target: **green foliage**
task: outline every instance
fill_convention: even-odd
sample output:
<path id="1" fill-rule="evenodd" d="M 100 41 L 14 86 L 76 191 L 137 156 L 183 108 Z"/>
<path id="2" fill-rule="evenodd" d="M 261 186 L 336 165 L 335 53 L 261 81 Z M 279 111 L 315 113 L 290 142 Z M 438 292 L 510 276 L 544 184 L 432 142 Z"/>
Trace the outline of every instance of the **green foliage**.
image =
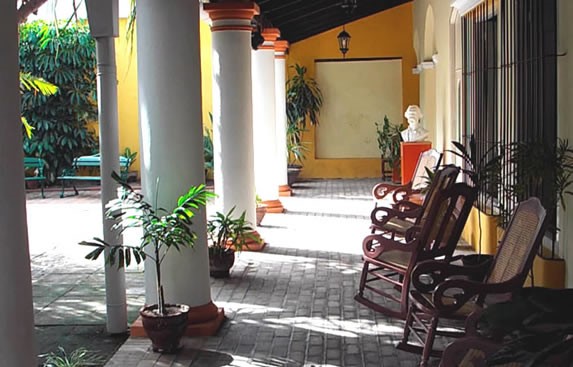
<path id="1" fill-rule="evenodd" d="M 400 159 L 400 132 L 401 126 L 390 123 L 388 118 L 385 114 L 383 123 L 376 122 L 378 146 L 380 150 L 382 158 L 389 163 L 392 167 L 396 167 L 399 163 Z"/>
<path id="2" fill-rule="evenodd" d="M 53 352 L 41 357 L 45 357 L 45 361 L 42 367 L 79 367 L 98 366 L 105 362 L 103 358 L 84 348 L 80 348 L 68 354 L 62 347 L 58 347 L 58 352 Z"/>
<path id="3" fill-rule="evenodd" d="M 501 172 L 503 155 L 501 153 L 502 149 L 498 144 L 494 144 L 480 156 L 478 156 L 476 140 L 472 134 L 467 148 L 461 143 L 454 141 L 452 143 L 456 149 L 447 151 L 462 159 L 464 163 L 462 167 L 462 172 L 469 178 L 471 182 L 478 190 L 478 196 L 495 197 L 501 183 Z"/>
<path id="4" fill-rule="evenodd" d="M 97 147 L 93 133 L 87 130 L 87 123 L 97 118 L 95 69 L 96 69 L 95 44 L 86 24 L 69 25 L 58 30 L 55 25 L 42 22 L 25 23 L 20 26 L 20 62 L 22 74 L 30 74 L 51 81 L 59 87 L 58 93 L 48 96 L 38 93 L 34 90 L 24 91 L 22 98 L 22 114 L 34 129 L 33 138 L 24 140 L 25 155 L 41 157 L 47 161 L 51 175 L 57 175 L 62 169 L 70 166 L 75 156 L 92 153 Z M 38 86 L 40 93 L 46 86 Z"/>
<path id="5" fill-rule="evenodd" d="M 248 239 L 258 240 L 256 236 L 253 233 L 253 229 L 245 217 L 247 212 L 243 211 L 239 217 L 235 217 L 233 214 L 235 207 L 234 207 L 226 214 L 218 212 L 208 221 L 207 228 L 208 233 L 211 243 L 211 249 L 212 253 L 217 254 L 224 252 L 227 248 L 229 244 L 232 244 L 237 251 L 241 251 Z"/>
<path id="6" fill-rule="evenodd" d="M 127 159 L 127 165 L 123 168 L 122 166 L 123 172 L 127 173 L 135 161 L 138 153 L 134 151 L 132 152 L 130 148 L 126 147 L 124 150 L 123 154 L 121 156 Z"/>
<path id="7" fill-rule="evenodd" d="M 307 68 L 296 64 L 292 67 L 295 71 L 295 75 L 286 82 L 286 102 L 287 124 L 287 151 L 289 154 L 289 163 L 294 164 L 297 162 L 301 164 L 305 157 L 305 153 L 308 149 L 306 145 L 302 140 L 302 135 L 306 129 L 306 121 L 309 120 L 311 125 L 317 125 L 319 122 L 318 115 L 323 102 L 323 98 L 322 93 L 316 81 L 312 78 L 306 76 Z"/>
<path id="8" fill-rule="evenodd" d="M 35 94 L 40 94 L 44 96 L 49 96 L 53 95 L 58 92 L 58 87 L 50 83 L 42 78 L 37 77 L 27 73 L 20 72 L 19 78 L 20 80 L 20 92 L 23 93 L 27 92 L 31 92 Z M 32 136 L 33 126 L 31 126 L 26 118 L 22 116 L 21 119 L 23 126 L 25 135 L 29 140 Z"/>
<path id="9" fill-rule="evenodd" d="M 110 201 L 107 205 L 106 218 L 115 222 L 111 229 L 120 233 L 129 228 L 141 228 L 144 232 L 138 245 L 112 244 L 96 237 L 93 241 L 81 241 L 80 245 L 91 246 L 96 248 L 86 255 L 86 259 L 95 260 L 102 254 L 105 249 L 109 250 L 106 260 L 112 265 L 116 264 L 120 268 L 129 266 L 133 260 L 138 264 L 147 258 L 152 259 L 155 265 L 158 289 L 158 311 L 160 315 L 164 315 L 165 305 L 161 280 L 161 264 L 168 250 L 174 248 L 179 251 L 183 247 L 193 248 L 197 237 L 196 233 L 191 229 L 192 221 L 196 211 L 205 206 L 209 198 L 214 197 L 213 193 L 207 191 L 205 185 L 191 186 L 187 193 L 179 197 L 176 206 L 171 212 L 145 201 L 144 196 L 134 191 L 117 173 L 113 172 L 112 177 L 123 189 L 118 198 Z"/>

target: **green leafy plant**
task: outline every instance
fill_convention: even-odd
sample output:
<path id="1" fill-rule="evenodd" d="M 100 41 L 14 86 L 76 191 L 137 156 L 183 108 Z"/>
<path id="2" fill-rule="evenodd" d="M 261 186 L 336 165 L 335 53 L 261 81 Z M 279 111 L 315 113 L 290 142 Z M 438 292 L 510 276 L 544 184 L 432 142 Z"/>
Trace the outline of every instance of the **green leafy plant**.
<path id="1" fill-rule="evenodd" d="M 287 129 L 287 152 L 289 156 L 289 165 L 294 165 L 298 164 L 302 166 L 304 161 L 306 152 L 309 150 L 308 143 L 302 141 L 302 137 L 304 130 L 300 124 L 288 124 Z"/>
<path id="2" fill-rule="evenodd" d="M 58 351 L 47 354 L 39 357 L 45 357 L 45 362 L 43 363 L 43 367 L 77 367 L 100 366 L 105 362 L 101 356 L 84 348 L 77 349 L 70 353 L 67 353 L 62 347 L 58 347 Z"/>
<path id="3" fill-rule="evenodd" d="M 295 75 L 286 82 L 286 102 L 287 124 L 287 150 L 290 164 L 300 163 L 301 165 L 305 157 L 305 153 L 308 149 L 307 144 L 302 141 L 302 136 L 306 129 L 307 118 L 311 125 L 317 125 L 319 122 L 319 114 L 323 101 L 323 95 L 315 79 L 311 78 L 306 75 L 307 71 L 306 67 L 296 64 L 290 67 L 295 70 Z"/>
<path id="4" fill-rule="evenodd" d="M 386 115 L 384 117 L 383 123 L 376 122 L 378 147 L 379 147 L 381 153 L 381 157 L 393 167 L 398 167 L 400 160 L 400 133 L 401 125 L 396 125 L 391 123 Z"/>
<path id="5" fill-rule="evenodd" d="M 211 243 L 210 252 L 215 255 L 223 253 L 232 245 L 236 251 L 241 251 L 249 239 L 256 241 L 260 240 L 254 235 L 252 225 L 245 219 L 246 213 L 244 210 L 238 218 L 233 215 L 235 207 L 232 207 L 227 214 L 219 212 L 215 213 L 208 222 L 207 227 L 208 235 Z"/>
<path id="6" fill-rule="evenodd" d="M 36 156 L 44 159 L 49 164 L 47 176 L 52 178 L 71 165 L 74 157 L 85 154 L 90 154 L 98 148 L 93 132 L 88 130 L 88 123 L 96 120 L 97 116 L 95 71 L 96 67 L 95 50 L 95 42 L 91 36 L 87 24 L 81 23 L 67 25 L 60 29 L 57 24 L 50 24 L 39 21 L 20 25 L 20 62 L 22 75 L 33 75 L 58 85 L 59 92 L 49 96 L 38 92 L 46 91 L 47 85 L 38 86 L 38 90 L 25 90 L 22 95 L 22 114 L 30 125 L 34 127 L 33 137 L 24 139 L 24 148 L 26 156 Z"/>
<path id="7" fill-rule="evenodd" d="M 144 196 L 134 191 L 134 189 L 121 179 L 117 173 L 113 172 L 112 177 L 123 189 L 118 198 L 110 201 L 107 205 L 106 218 L 115 222 L 112 229 L 121 233 L 128 228 L 141 228 L 143 232 L 140 243 L 136 245 L 120 244 L 111 244 L 99 238 L 94 238 L 94 241 L 84 241 L 79 244 L 96 248 L 86 255 L 86 259 L 95 260 L 100 256 L 105 249 L 110 249 L 106 261 L 121 268 L 131 265 L 132 259 L 138 264 L 148 257 L 154 262 L 156 273 L 158 315 L 165 315 L 165 304 L 161 274 L 161 264 L 167 252 L 173 248 L 177 250 L 186 247 L 190 248 L 194 246 L 197 235 L 190 227 L 196 211 L 205 206 L 209 198 L 214 197 L 213 193 L 207 191 L 204 185 L 191 186 L 187 193 L 179 197 L 175 207 L 171 212 L 157 206 L 158 191 L 155 195 L 155 205 L 145 200 Z M 159 179 L 156 186 L 159 188 Z"/>
<path id="8" fill-rule="evenodd" d="M 127 173 L 135 161 L 138 153 L 134 151 L 133 151 L 128 147 L 127 146 L 121 156 L 125 158 L 127 161 L 127 165 L 122 169 Z"/>
<path id="9" fill-rule="evenodd" d="M 20 92 L 22 93 L 29 92 L 45 96 L 49 96 L 53 95 L 58 92 L 58 87 L 47 81 L 42 78 L 34 76 L 28 73 L 20 72 L 19 76 L 20 84 Z M 32 136 L 32 132 L 34 128 L 27 120 L 23 115 L 21 119 L 23 126 L 25 135 L 29 140 Z"/>
<path id="10" fill-rule="evenodd" d="M 472 134 L 469 141 L 468 148 L 458 141 L 451 141 L 456 150 L 449 150 L 447 151 L 462 159 L 463 162 L 461 170 L 470 180 L 470 184 L 477 188 L 477 197 L 475 205 L 484 212 L 484 208 L 480 208 L 479 205 L 482 201 L 478 198 L 483 197 L 491 198 L 496 196 L 501 184 L 501 172 L 503 155 L 501 154 L 502 148 L 499 144 L 493 144 L 484 152 L 480 155 L 478 152 L 477 144 L 474 135 Z M 479 235 L 478 252 L 481 256 L 482 248 L 482 237 L 481 214 L 478 217 Z"/>

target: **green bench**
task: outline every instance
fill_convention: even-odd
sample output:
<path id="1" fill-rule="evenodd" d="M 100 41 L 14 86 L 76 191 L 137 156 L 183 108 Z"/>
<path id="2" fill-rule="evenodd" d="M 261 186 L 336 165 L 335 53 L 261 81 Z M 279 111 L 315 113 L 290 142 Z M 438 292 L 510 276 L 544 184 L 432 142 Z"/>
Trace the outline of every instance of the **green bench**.
<path id="1" fill-rule="evenodd" d="M 88 168 L 95 168 L 99 169 L 101 164 L 101 158 L 99 154 L 94 154 L 96 155 L 82 156 L 78 157 L 73 160 L 72 167 L 63 171 L 62 175 L 56 178 L 61 181 L 62 187 L 60 197 L 63 198 L 65 193 L 66 183 L 70 183 L 74 191 L 74 195 L 78 195 L 78 191 L 74 182 L 81 181 L 101 181 L 101 176 L 91 176 L 77 175 L 77 170 L 83 167 Z M 131 163 L 127 157 L 120 156 L 119 159 L 121 173 L 122 177 L 126 174 L 127 169 Z"/>
<path id="2" fill-rule="evenodd" d="M 46 166 L 46 162 L 42 158 L 32 157 L 24 157 L 24 170 L 33 169 L 35 174 L 34 176 L 26 176 L 24 181 L 36 181 L 40 183 L 41 191 L 42 198 L 45 198 L 44 190 L 46 179 L 44 172 Z"/>

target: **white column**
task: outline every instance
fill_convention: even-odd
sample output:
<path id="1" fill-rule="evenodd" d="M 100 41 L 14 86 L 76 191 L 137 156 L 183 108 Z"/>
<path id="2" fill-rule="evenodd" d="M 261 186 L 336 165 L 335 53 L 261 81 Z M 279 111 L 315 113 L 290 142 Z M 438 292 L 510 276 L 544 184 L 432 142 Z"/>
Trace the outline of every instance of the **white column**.
<path id="1" fill-rule="evenodd" d="M 117 75 L 115 59 L 115 51 L 114 38 L 110 37 L 96 38 L 97 61 L 98 73 L 97 77 L 98 87 L 98 95 L 99 135 L 101 159 L 101 197 L 103 224 L 103 235 L 105 241 L 113 243 L 119 240 L 117 232 L 112 231 L 113 222 L 105 218 L 106 206 L 109 201 L 117 197 L 117 185 L 111 177 L 112 171 L 120 173 L 119 160 L 119 144 L 117 94 Z M 107 313 L 106 326 L 109 333 L 121 333 L 127 331 L 127 307 L 125 285 L 125 274 L 123 269 L 118 269 L 116 265 L 105 264 L 106 303 Z M 106 249 L 106 255 L 110 251 Z"/>
<path id="2" fill-rule="evenodd" d="M 251 19 L 258 11 L 258 6 L 253 2 L 238 2 L 205 3 L 204 8 L 211 20 L 212 41 L 213 93 L 213 129 L 214 151 L 214 181 L 217 198 L 217 209 L 226 212 L 236 206 L 236 214 L 245 211 L 248 222 L 255 223 L 255 192 L 253 142 L 251 60 Z"/>
<path id="3" fill-rule="evenodd" d="M 288 41 L 284 40 L 277 40 L 275 43 L 275 97 L 276 101 L 275 105 L 276 121 L 277 173 L 277 179 L 279 187 L 279 196 L 289 196 L 293 193 L 288 184 L 288 155 L 286 134 L 287 130 L 286 103 L 286 51 L 288 48 Z"/>
<path id="4" fill-rule="evenodd" d="M 119 173 L 119 141 L 118 124 L 117 71 L 115 57 L 115 47 L 114 38 L 118 36 L 119 25 L 117 16 L 118 8 L 117 0 L 88 0 L 86 3 L 91 34 L 96 40 L 98 99 L 99 136 L 101 159 L 101 195 L 103 230 L 103 237 L 106 242 L 113 243 L 121 240 L 116 232 L 112 231 L 113 222 L 105 218 L 106 206 L 109 201 L 117 197 L 116 191 L 118 186 L 110 176 L 113 171 Z M 113 334 L 127 332 L 127 308 L 125 286 L 125 273 L 115 265 L 111 265 L 106 262 L 105 267 L 106 305 L 107 312 L 106 325 L 107 331 Z M 110 252 L 106 249 L 106 256 Z"/>
<path id="5" fill-rule="evenodd" d="M 156 186 L 159 185 L 157 202 L 160 207 L 172 210 L 180 195 L 187 192 L 190 186 L 204 183 L 204 160 L 203 156 L 199 34 L 199 5 L 198 1 L 178 0 L 138 0 L 137 7 L 138 80 L 142 187 L 144 195 L 149 199 L 155 198 Z M 171 250 L 162 266 L 166 301 L 170 303 L 184 303 L 196 308 L 211 303 L 206 232 L 206 212 L 202 208 L 194 219 L 192 228 L 198 235 L 194 249 Z M 146 303 L 157 303 L 155 277 L 151 264 L 146 264 Z"/>
<path id="6" fill-rule="evenodd" d="M 282 212 L 284 209 L 278 197 L 278 191 L 279 183 L 278 179 L 279 169 L 277 162 L 276 134 L 275 87 L 274 43 L 281 34 L 277 28 L 268 28 L 261 31 L 264 42 L 256 51 L 252 51 L 253 58 L 252 62 L 253 94 L 253 115 L 255 166 L 255 184 L 258 195 L 267 206 L 267 212 Z"/>
<path id="7" fill-rule="evenodd" d="M 18 75 L 19 71 L 18 56 L 18 33 L 15 0 L 0 1 L 0 48 L 2 52 L 0 59 L 0 124 L 1 128 L 0 139 L 0 288 L 2 295 L 0 302 L 0 366 L 36 367 L 37 363 L 34 336 L 34 320 L 30 263 L 27 229 L 26 206 L 24 183 L 22 132 L 20 117 L 20 103 Z"/>

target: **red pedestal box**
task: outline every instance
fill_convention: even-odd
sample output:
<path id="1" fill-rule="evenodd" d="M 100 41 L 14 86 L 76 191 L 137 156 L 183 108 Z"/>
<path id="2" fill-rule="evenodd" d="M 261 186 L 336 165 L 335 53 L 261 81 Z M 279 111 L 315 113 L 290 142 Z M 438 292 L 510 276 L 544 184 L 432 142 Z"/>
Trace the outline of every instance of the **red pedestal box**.
<path id="1" fill-rule="evenodd" d="M 430 141 L 421 141 L 417 142 L 401 142 L 401 181 L 403 185 L 411 181 L 419 158 L 420 154 L 425 151 L 431 149 L 432 145 Z"/>

